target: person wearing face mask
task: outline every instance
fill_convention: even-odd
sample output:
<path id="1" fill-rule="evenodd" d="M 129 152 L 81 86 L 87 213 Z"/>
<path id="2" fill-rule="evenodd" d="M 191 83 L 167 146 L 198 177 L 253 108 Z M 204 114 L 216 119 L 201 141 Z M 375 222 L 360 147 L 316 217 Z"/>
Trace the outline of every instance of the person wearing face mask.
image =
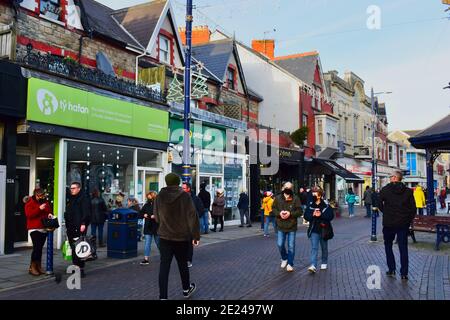
<path id="1" fill-rule="evenodd" d="M 45 274 L 41 266 L 42 250 L 47 238 L 47 232 L 44 228 L 42 221 L 43 218 L 53 218 L 52 209 L 49 203 L 45 198 L 45 193 L 41 188 L 36 188 L 33 193 L 33 197 L 29 197 L 25 205 L 25 213 L 27 220 L 27 228 L 30 234 L 32 240 L 33 246 L 29 271 L 30 275 L 37 276 Z"/>
<path id="2" fill-rule="evenodd" d="M 275 215 L 278 233 L 277 244 L 281 257 L 281 268 L 286 268 L 287 272 L 292 272 L 294 269 L 295 242 L 297 227 L 297 220 L 303 213 L 301 206 L 300 199 L 295 195 L 294 195 L 292 183 L 286 182 L 283 187 L 281 194 L 275 198 L 273 205 L 273 214 Z M 287 239 L 288 245 L 287 251 L 285 245 Z"/>
<path id="3" fill-rule="evenodd" d="M 322 229 L 325 228 L 331 229 L 331 221 L 334 217 L 334 210 L 328 205 L 327 205 L 323 199 L 323 190 L 316 186 L 312 191 L 312 200 L 308 205 L 305 211 L 304 218 L 310 222 L 307 234 L 311 242 L 311 264 L 308 270 L 311 273 L 316 273 L 317 269 L 319 242 L 322 250 L 322 254 L 321 258 L 322 262 L 320 270 L 327 270 L 328 250 L 328 236 L 324 233 Z"/>

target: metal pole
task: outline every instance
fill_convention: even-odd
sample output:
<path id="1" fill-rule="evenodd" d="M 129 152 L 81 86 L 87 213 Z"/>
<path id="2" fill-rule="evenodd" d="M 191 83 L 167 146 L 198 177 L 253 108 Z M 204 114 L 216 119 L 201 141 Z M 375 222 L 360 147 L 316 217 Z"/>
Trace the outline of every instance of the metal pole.
<path id="1" fill-rule="evenodd" d="M 191 75 L 191 49 L 192 45 L 191 41 L 192 33 L 192 20 L 193 22 L 192 9 L 193 9 L 192 0 L 187 0 L 186 15 L 186 37 L 185 62 L 184 85 L 184 94 L 185 98 L 184 105 L 184 132 L 183 155 L 183 175 L 182 180 L 189 183 L 191 179 L 190 154 L 190 115 Z"/>
<path id="2" fill-rule="evenodd" d="M 371 88 L 371 99 L 372 117 L 373 115 L 372 124 L 372 192 L 375 192 L 376 188 L 376 169 L 375 148 L 375 128 L 376 114 L 373 88 Z M 377 224 L 377 216 L 372 212 L 372 221 L 371 240 L 369 240 L 374 242 L 377 241 L 377 234 L 376 230 Z"/>
<path id="3" fill-rule="evenodd" d="M 426 160 L 427 182 L 427 215 L 435 216 L 436 212 L 436 202 L 434 194 L 433 167 L 434 162 L 433 155 L 432 151 L 428 149 L 426 151 Z"/>
<path id="4" fill-rule="evenodd" d="M 47 257 L 46 274 L 51 275 L 53 275 L 53 231 L 49 231 L 47 234 Z"/>

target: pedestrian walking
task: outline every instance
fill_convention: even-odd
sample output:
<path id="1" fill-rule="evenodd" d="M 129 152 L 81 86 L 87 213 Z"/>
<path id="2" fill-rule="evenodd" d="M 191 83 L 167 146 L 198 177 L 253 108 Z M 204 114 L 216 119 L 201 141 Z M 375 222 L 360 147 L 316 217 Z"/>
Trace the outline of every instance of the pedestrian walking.
<path id="1" fill-rule="evenodd" d="M 241 190 L 243 191 L 240 193 L 239 200 L 237 206 L 239 210 L 240 214 L 241 223 L 239 227 L 244 227 L 244 222 L 246 223 L 247 227 L 252 227 L 251 222 L 249 214 L 249 198 L 245 190 Z M 245 222 L 244 220 L 245 217 Z"/>
<path id="2" fill-rule="evenodd" d="M 265 221 L 264 226 L 264 237 L 269 237 L 269 227 L 271 221 L 272 223 L 273 227 L 275 234 L 277 230 L 276 227 L 276 220 L 275 215 L 273 211 L 273 204 L 274 200 L 273 197 L 273 193 L 270 191 L 266 191 L 266 196 L 263 200 L 264 217 Z"/>
<path id="3" fill-rule="evenodd" d="M 157 224 L 159 222 L 158 234 L 160 238 L 160 250 L 161 254 L 160 261 L 159 279 L 160 299 L 165 301 L 168 297 L 168 285 L 170 266 L 174 255 L 177 262 L 182 284 L 183 296 L 188 299 L 196 289 L 195 283 L 190 283 L 190 278 L 189 269 L 187 265 L 187 256 L 190 245 L 198 246 L 200 239 L 200 230 L 198 217 L 191 196 L 189 195 L 180 188 L 180 177 L 174 173 L 170 173 L 165 176 L 165 180 L 167 187 L 161 189 L 159 194 L 154 201 L 154 213 Z"/>
<path id="4" fill-rule="evenodd" d="M 413 193 L 417 210 L 419 215 L 423 215 L 424 213 L 423 209 L 427 206 L 426 205 L 425 195 L 421 186 L 419 185 L 417 185 Z"/>
<path id="5" fill-rule="evenodd" d="M 260 201 L 261 205 L 260 210 L 261 230 L 263 233 L 264 231 L 264 225 L 265 221 L 264 214 L 263 199 L 266 197 L 266 193 L 262 191 L 260 191 Z"/>
<path id="6" fill-rule="evenodd" d="M 372 213 L 376 215 L 376 217 L 379 217 L 379 200 L 380 190 L 378 189 L 373 192 L 372 193 Z"/>
<path id="7" fill-rule="evenodd" d="M 400 271 L 402 280 L 408 280 L 408 240 L 409 228 L 413 220 L 416 213 L 416 209 L 415 202 L 412 190 L 408 188 L 401 182 L 403 177 L 402 171 L 395 171 L 390 179 L 390 183 L 380 191 L 379 208 L 383 214 L 383 235 L 388 268 L 387 275 L 395 278 L 396 270 L 396 264 L 392 246 L 396 236 L 400 253 L 400 260 L 401 266 Z"/>
<path id="8" fill-rule="evenodd" d="M 366 185 L 366 189 L 363 196 L 363 199 L 366 210 L 366 214 L 365 216 L 366 218 L 370 218 L 372 214 L 372 191 L 370 187 Z"/>
<path id="9" fill-rule="evenodd" d="M 354 193 L 352 188 L 349 188 L 348 191 L 347 196 L 346 194 L 345 200 L 348 205 L 349 214 L 349 218 L 351 218 L 355 216 L 354 211 L 354 207 L 356 200 L 356 196 Z"/>
<path id="10" fill-rule="evenodd" d="M 45 198 L 45 193 L 41 188 L 36 188 L 33 192 L 33 196 L 28 198 L 25 204 L 25 213 L 27 221 L 27 229 L 32 240 L 33 247 L 31 256 L 31 260 L 29 268 L 29 275 L 38 276 L 46 273 L 42 270 L 42 250 L 47 238 L 47 232 L 43 226 L 42 219 L 46 218 L 53 219 L 52 209 L 49 203 Z"/>
<path id="11" fill-rule="evenodd" d="M 224 210 L 225 204 L 224 193 L 223 189 L 217 189 L 216 192 L 216 196 L 213 202 L 212 207 L 212 211 L 211 216 L 212 214 L 214 228 L 210 230 L 216 233 L 217 225 L 219 223 L 221 224 L 221 228 L 218 232 L 223 232 L 224 222 Z"/>
<path id="12" fill-rule="evenodd" d="M 207 185 L 203 182 L 200 186 L 200 191 L 198 195 L 198 196 L 201 200 L 203 204 L 204 209 L 204 213 L 201 217 L 200 222 L 201 233 L 208 234 L 209 230 L 209 221 L 211 202 L 211 195 L 206 189 Z"/>
<path id="13" fill-rule="evenodd" d="M 445 209 L 446 207 L 446 202 L 445 202 L 447 197 L 446 190 L 444 187 L 440 192 L 439 195 L 439 201 L 441 206 L 440 209 Z"/>
<path id="14" fill-rule="evenodd" d="M 154 201 L 158 194 L 154 191 L 149 191 L 146 196 L 147 201 L 146 202 L 140 211 L 139 219 L 144 219 L 144 258 L 139 265 L 149 265 L 150 261 L 152 237 L 157 247 L 160 251 L 160 239 L 157 233 L 158 227 L 153 210 L 154 208 Z"/>
<path id="15" fill-rule="evenodd" d="M 103 233 L 104 225 L 106 219 L 107 213 L 107 208 L 106 204 L 104 200 L 97 189 L 92 192 L 91 201 L 91 223 L 90 228 L 91 226 L 91 232 L 92 240 L 95 241 L 98 239 L 99 247 L 104 247 L 103 237 Z M 98 231 L 98 238 L 97 235 L 97 229 Z"/>
<path id="16" fill-rule="evenodd" d="M 327 270 L 328 260 L 328 242 L 333 236 L 331 221 L 334 217 L 334 211 L 323 199 L 323 191 L 320 187 L 315 187 L 312 192 L 313 196 L 313 200 L 308 205 L 304 214 L 305 219 L 310 222 L 307 234 L 311 242 L 311 253 L 310 260 L 311 264 L 308 270 L 311 273 L 316 273 L 318 264 L 318 257 L 319 243 L 322 250 L 320 270 Z"/>
<path id="17" fill-rule="evenodd" d="M 277 243 L 281 257 L 281 268 L 285 268 L 289 272 L 293 271 L 295 252 L 295 242 L 297 227 L 297 220 L 302 214 L 301 204 L 299 198 L 295 195 L 294 195 L 292 183 L 286 182 L 283 187 L 282 194 L 276 197 L 273 206 L 273 211 L 276 217 L 278 234 Z M 286 239 L 288 248 L 286 251 Z"/>
<path id="18" fill-rule="evenodd" d="M 91 217 L 91 201 L 86 195 L 81 192 L 81 183 L 77 182 L 73 182 L 70 186 L 70 195 L 64 215 L 67 237 L 73 253 L 72 256 L 72 263 L 80 268 L 81 276 L 85 278 L 85 263 L 83 260 L 79 259 L 75 251 L 75 242 L 81 235 L 86 233 Z"/>
<path id="19" fill-rule="evenodd" d="M 201 217 L 204 213 L 205 209 L 202 202 L 200 198 L 193 193 L 191 188 L 192 188 L 190 183 L 184 182 L 183 181 L 182 187 L 183 191 L 184 191 L 190 195 L 195 207 L 197 215 L 199 222 L 201 221 Z M 189 247 L 188 255 L 187 260 L 187 264 L 189 268 L 192 267 L 193 255 L 193 245 L 192 243 Z"/>

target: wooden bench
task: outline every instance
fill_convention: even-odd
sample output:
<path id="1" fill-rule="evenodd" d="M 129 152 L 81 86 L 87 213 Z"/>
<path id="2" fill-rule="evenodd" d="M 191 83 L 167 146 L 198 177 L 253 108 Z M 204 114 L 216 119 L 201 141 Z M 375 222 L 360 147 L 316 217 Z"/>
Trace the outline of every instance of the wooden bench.
<path id="1" fill-rule="evenodd" d="M 441 242 L 448 243 L 450 242 L 450 217 L 438 216 L 430 216 L 416 215 L 411 225 L 410 230 L 410 235 L 412 238 L 414 243 L 417 243 L 414 232 L 423 232 L 436 233 L 436 238 L 435 249 L 439 251 L 439 246 Z"/>

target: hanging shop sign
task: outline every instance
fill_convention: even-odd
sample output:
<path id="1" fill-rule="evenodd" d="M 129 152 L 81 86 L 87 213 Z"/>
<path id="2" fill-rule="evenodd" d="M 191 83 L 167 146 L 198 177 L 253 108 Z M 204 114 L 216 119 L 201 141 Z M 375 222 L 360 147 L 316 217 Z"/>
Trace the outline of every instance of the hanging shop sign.
<path id="1" fill-rule="evenodd" d="M 226 146 L 226 135 L 225 131 L 220 129 L 216 128 L 209 127 L 198 122 L 192 122 L 190 125 L 190 129 L 191 145 L 198 148 L 224 151 Z M 184 125 L 183 121 L 172 119 L 170 121 L 170 142 L 180 144 L 183 142 L 184 134 Z"/>
<path id="2" fill-rule="evenodd" d="M 111 98 L 90 92 L 38 79 L 30 78 L 28 85 L 27 119 L 34 121 L 70 127 L 152 140 L 166 142 L 168 137 L 168 131 L 169 119 L 168 112 L 121 100 Z"/>

